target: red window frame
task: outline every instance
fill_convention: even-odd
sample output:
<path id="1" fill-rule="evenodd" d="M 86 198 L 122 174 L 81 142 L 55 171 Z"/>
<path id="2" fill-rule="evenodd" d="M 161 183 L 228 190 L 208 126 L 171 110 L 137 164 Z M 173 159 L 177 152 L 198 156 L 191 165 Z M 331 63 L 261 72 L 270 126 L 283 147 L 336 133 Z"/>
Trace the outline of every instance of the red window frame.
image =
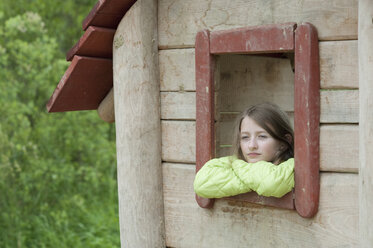
<path id="1" fill-rule="evenodd" d="M 294 122 L 295 184 L 294 190 L 281 198 L 267 197 L 260 196 L 253 192 L 236 196 L 232 198 L 283 208 L 295 209 L 300 216 L 309 218 L 315 215 L 318 209 L 320 188 L 319 181 L 319 131 L 320 109 L 320 80 L 319 57 L 318 38 L 316 29 L 312 24 L 306 23 L 299 24 L 293 23 L 266 25 L 211 32 L 204 30 L 197 33 L 195 44 L 196 88 L 196 172 L 209 160 L 215 157 L 214 92 L 214 71 L 215 55 L 224 54 L 259 54 L 294 53 L 295 70 L 294 75 Z M 214 199 L 207 199 L 196 196 L 197 203 L 204 208 L 213 208 Z"/>

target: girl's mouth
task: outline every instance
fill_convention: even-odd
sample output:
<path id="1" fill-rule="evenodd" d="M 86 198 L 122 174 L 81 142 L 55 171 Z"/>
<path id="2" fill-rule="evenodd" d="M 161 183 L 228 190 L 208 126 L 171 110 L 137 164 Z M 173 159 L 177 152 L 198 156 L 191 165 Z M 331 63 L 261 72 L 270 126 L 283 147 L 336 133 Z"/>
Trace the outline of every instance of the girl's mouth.
<path id="1" fill-rule="evenodd" d="M 255 157 L 261 155 L 258 153 L 249 153 L 248 156 L 251 157 Z"/>

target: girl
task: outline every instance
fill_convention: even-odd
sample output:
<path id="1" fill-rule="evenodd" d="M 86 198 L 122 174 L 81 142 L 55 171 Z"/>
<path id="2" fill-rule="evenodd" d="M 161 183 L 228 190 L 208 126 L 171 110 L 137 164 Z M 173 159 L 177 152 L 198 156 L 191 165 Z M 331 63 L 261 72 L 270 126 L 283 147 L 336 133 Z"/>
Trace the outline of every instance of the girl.
<path id="1" fill-rule="evenodd" d="M 218 198 L 231 196 L 252 191 L 256 191 L 259 195 L 268 196 L 281 197 L 291 191 L 294 185 L 293 132 L 287 114 L 280 110 L 279 106 L 268 103 L 263 103 L 251 107 L 242 112 L 236 124 L 234 140 L 233 146 L 234 150 L 234 156 L 224 157 L 210 160 L 200 169 L 196 175 L 194 183 L 194 189 L 197 195 L 207 198 Z"/>

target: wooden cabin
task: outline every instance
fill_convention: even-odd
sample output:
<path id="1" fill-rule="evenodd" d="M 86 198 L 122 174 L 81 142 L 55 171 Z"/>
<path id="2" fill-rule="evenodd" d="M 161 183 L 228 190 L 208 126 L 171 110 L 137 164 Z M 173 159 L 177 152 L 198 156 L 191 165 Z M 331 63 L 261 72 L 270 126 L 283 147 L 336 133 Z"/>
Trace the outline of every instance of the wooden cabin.
<path id="1" fill-rule="evenodd" d="M 366 0 L 339 1 L 293 0 L 262 1 L 184 0 L 99 0 L 83 23 L 84 35 L 66 55 L 71 63 L 47 105 L 48 112 L 54 112 L 98 109 L 99 116 L 105 121 L 116 123 L 119 208 L 121 241 L 123 247 L 373 247 L 373 121 L 373 2 Z M 274 201 L 254 195 L 219 199 L 204 205 L 206 199 L 196 201 L 193 184 L 197 164 L 209 157 L 230 154 L 233 121 L 239 112 L 249 105 L 266 101 L 277 103 L 294 120 L 296 155 L 296 189 L 286 199 Z M 238 32 L 244 48 L 215 49 L 213 38 L 223 33 L 227 34 L 225 44 L 236 44 L 229 38 Z M 290 47 L 259 47 L 269 41 L 274 42 L 286 38 Z M 303 162 L 310 165 L 312 173 L 299 177 Z M 308 84 L 311 80 L 316 90 L 310 99 Z M 300 27 L 311 27 L 313 33 L 301 33 Z M 300 211 L 303 205 L 310 208 L 307 215 Z M 305 91 L 297 91 L 298 83 L 303 82 Z M 306 39 L 306 48 L 298 45 L 301 39 Z M 301 136 L 301 130 L 307 130 L 312 136 Z M 260 32 L 269 27 L 275 28 L 264 35 Z M 302 113 L 313 117 L 305 120 L 299 117 Z M 305 179 L 311 185 L 300 187 Z M 297 151 L 297 144 L 305 149 Z M 241 39 L 246 31 L 247 40 Z M 302 58 L 310 59 L 303 63 Z M 299 74 L 303 70 L 308 74 Z"/>

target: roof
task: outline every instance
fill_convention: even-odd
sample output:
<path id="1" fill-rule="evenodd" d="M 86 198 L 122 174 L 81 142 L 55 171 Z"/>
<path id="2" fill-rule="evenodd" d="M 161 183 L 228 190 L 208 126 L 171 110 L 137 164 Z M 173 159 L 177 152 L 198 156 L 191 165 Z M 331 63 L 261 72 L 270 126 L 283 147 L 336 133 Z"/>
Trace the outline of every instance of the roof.
<path id="1" fill-rule="evenodd" d="M 115 32 L 122 18 L 125 14 L 137 0 L 99 0 L 82 23 L 82 27 L 85 32 L 79 40 L 67 53 L 66 60 L 71 62 L 71 63 L 58 84 L 47 104 L 47 108 L 48 112 L 59 112 L 81 110 L 90 110 L 97 109 L 100 103 L 111 89 L 113 85 L 112 54 L 112 45 Z"/>

